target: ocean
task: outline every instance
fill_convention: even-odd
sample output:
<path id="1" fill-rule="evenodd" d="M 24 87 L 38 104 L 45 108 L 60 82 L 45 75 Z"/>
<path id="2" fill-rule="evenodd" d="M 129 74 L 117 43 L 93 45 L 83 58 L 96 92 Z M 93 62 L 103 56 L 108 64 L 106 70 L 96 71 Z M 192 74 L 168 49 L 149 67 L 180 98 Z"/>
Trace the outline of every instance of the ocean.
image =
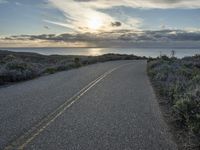
<path id="1" fill-rule="evenodd" d="M 166 55 L 170 56 L 172 50 L 176 51 L 175 52 L 175 56 L 179 58 L 185 57 L 188 56 L 193 56 L 197 54 L 199 54 L 200 56 L 200 48 L 198 49 L 186 49 L 160 48 L 0 48 L 0 49 L 5 50 L 7 50 L 17 52 L 32 52 L 41 54 L 46 55 L 52 55 L 56 54 L 61 55 L 90 55 L 95 56 L 104 54 L 109 53 L 128 54 L 133 54 L 138 56 L 155 57 L 162 55 Z"/>

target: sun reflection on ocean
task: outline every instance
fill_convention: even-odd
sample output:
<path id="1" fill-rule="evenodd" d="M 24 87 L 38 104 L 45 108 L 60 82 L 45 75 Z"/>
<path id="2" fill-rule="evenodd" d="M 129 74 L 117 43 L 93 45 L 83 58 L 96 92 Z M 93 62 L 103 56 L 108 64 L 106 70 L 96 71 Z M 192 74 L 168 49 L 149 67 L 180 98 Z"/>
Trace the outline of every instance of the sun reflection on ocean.
<path id="1" fill-rule="evenodd" d="M 90 48 L 88 51 L 88 55 L 96 56 L 104 54 L 102 52 L 102 49 L 100 48 Z"/>

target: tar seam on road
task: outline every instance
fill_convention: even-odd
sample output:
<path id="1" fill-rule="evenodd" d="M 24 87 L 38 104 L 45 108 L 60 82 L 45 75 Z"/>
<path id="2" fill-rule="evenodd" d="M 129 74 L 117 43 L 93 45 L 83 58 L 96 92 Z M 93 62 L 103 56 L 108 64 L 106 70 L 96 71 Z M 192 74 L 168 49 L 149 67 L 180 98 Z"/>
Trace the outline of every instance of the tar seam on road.
<path id="1" fill-rule="evenodd" d="M 14 141 L 7 146 L 6 145 L 5 150 L 14 150 L 12 149 L 22 150 L 33 140 L 42 132 L 53 122 L 62 114 L 63 114 L 66 109 L 67 109 L 71 106 L 78 100 L 93 87 L 102 80 L 114 71 L 122 67 L 123 66 L 131 64 L 132 63 L 128 63 L 121 65 L 112 69 L 111 69 L 100 76 L 96 79 L 91 82 L 83 88 L 73 96 L 67 100 L 54 111 L 45 117 L 38 123 L 30 129 L 24 134 Z"/>

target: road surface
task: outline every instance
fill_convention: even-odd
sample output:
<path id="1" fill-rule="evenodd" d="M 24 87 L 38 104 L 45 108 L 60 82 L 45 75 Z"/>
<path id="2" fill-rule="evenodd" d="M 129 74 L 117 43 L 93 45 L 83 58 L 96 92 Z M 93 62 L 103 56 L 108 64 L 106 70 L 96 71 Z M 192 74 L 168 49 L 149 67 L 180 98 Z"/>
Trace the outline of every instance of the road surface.
<path id="1" fill-rule="evenodd" d="M 19 83 L 11 86 L 0 88 L 0 149 L 55 150 L 55 149 L 64 150 L 156 150 L 173 150 L 177 149 L 168 131 L 161 114 L 153 91 L 146 73 L 146 61 L 138 60 L 136 61 L 116 61 L 96 64 L 76 69 L 38 78 L 30 81 Z"/>

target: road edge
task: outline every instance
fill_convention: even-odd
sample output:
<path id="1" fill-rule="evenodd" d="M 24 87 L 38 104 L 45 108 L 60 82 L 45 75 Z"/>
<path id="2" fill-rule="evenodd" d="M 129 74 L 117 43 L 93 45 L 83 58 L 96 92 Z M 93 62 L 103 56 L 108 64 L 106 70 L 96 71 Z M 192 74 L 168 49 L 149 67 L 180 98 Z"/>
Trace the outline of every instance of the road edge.
<path id="1" fill-rule="evenodd" d="M 156 83 L 152 81 L 151 77 L 149 76 L 148 67 L 148 62 L 147 64 L 147 70 L 146 68 L 148 79 L 149 81 L 153 90 L 154 94 L 156 98 L 156 101 L 158 105 L 163 119 L 168 129 L 169 133 L 171 136 L 172 140 L 176 143 L 178 150 L 199 150 L 198 147 L 194 147 L 189 145 L 188 141 L 192 141 L 192 143 L 194 143 L 198 142 L 196 138 L 193 137 L 194 135 L 185 131 L 185 130 L 179 128 L 175 118 L 173 117 L 173 113 L 171 107 L 167 102 L 166 98 L 162 97 L 159 92 L 159 88 L 156 84 Z"/>
<path id="2" fill-rule="evenodd" d="M 158 107 L 159 113 L 160 111 L 160 116 L 165 126 L 165 130 L 168 137 L 171 142 L 173 142 L 177 149 L 180 150 L 178 149 L 183 150 L 179 148 L 179 144 L 178 141 L 175 136 L 173 132 L 172 131 L 172 127 L 168 122 L 167 118 L 166 117 L 168 113 L 164 110 L 160 104 L 161 104 L 161 100 L 159 96 L 159 94 L 156 89 L 148 73 L 148 61 L 147 63 L 146 71 L 147 77 L 147 81 L 150 86 L 154 97 L 155 97 L 154 101 Z"/>

